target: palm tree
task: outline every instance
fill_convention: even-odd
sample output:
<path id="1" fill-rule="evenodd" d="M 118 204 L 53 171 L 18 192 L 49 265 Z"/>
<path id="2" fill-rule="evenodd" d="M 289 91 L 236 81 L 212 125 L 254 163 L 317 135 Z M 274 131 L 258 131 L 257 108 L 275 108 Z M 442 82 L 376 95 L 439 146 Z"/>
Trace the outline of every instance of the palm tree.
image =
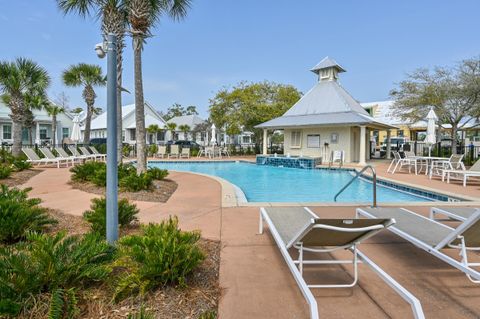
<path id="1" fill-rule="evenodd" d="M 167 15 L 176 20 L 182 19 L 187 15 L 187 10 L 190 6 L 191 0 L 127 0 L 128 19 L 131 27 L 131 31 L 133 39 L 134 61 L 135 95 L 136 131 L 137 155 L 137 172 L 140 173 L 146 171 L 146 154 L 145 149 L 146 145 L 144 103 L 142 69 L 142 54 L 143 46 L 147 37 L 151 36 L 151 30 L 159 21 L 162 16 Z"/>
<path id="2" fill-rule="evenodd" d="M 125 46 L 124 38 L 128 21 L 127 17 L 126 0 L 57 0 L 58 7 L 66 14 L 72 12 L 84 17 L 88 15 L 93 15 L 101 18 L 101 26 L 104 40 L 109 33 L 115 34 L 117 38 L 117 96 L 117 160 L 121 164 L 123 151 L 122 144 L 122 84 L 123 60 L 123 50 Z"/>
<path id="3" fill-rule="evenodd" d="M 87 104 L 87 113 L 85 121 L 85 126 L 83 143 L 88 144 L 90 140 L 90 129 L 92 116 L 95 111 L 94 105 L 96 94 L 93 87 L 96 86 L 103 86 L 106 84 L 106 80 L 102 73 L 101 66 L 82 63 L 70 66 L 68 69 L 63 72 L 63 81 L 66 86 L 74 87 L 83 86 L 82 96 Z"/>
<path id="4" fill-rule="evenodd" d="M 175 132 L 177 125 L 177 124 L 173 122 L 170 122 L 165 125 L 165 129 L 171 132 L 172 142 L 175 138 Z"/>
<path id="5" fill-rule="evenodd" d="M 22 139 L 22 127 L 24 122 L 24 118 L 28 108 L 28 100 L 36 96 L 44 96 L 46 90 L 50 83 L 50 78 L 46 70 L 31 60 L 24 58 L 18 58 L 12 62 L 0 62 L 0 92 L 2 100 L 10 109 L 10 114 L 13 124 L 13 140 L 12 155 L 17 156 L 21 155 Z"/>
<path id="6" fill-rule="evenodd" d="M 187 135 L 188 137 L 188 133 L 191 129 L 189 125 L 185 124 L 179 126 L 179 130 L 183 132 L 184 136 L 184 139 L 187 140 L 188 140 Z"/>
<path id="7" fill-rule="evenodd" d="M 57 115 L 64 113 L 65 111 L 64 107 L 56 105 L 52 103 L 50 103 L 44 108 L 47 112 L 52 118 L 52 144 L 55 148 L 57 140 L 56 139 L 57 125 L 56 126 L 57 120 Z"/>
<path id="8" fill-rule="evenodd" d="M 149 134 L 153 134 L 155 137 L 155 144 L 157 141 L 157 133 L 161 132 L 163 130 L 156 124 L 152 124 L 146 129 Z"/>

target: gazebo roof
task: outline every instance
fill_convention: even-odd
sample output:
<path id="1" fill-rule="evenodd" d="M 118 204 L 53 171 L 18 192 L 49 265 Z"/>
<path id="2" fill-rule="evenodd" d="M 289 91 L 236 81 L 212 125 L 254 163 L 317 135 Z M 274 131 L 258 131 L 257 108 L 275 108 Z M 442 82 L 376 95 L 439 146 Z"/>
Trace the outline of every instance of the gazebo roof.
<path id="1" fill-rule="evenodd" d="M 394 126 L 375 120 L 337 81 L 337 73 L 346 71 L 335 61 L 327 56 L 311 70 L 319 75 L 319 80 L 313 88 L 309 91 L 282 116 L 271 120 L 256 126 L 258 128 L 276 128 L 300 126 L 331 125 L 366 125 L 371 124 L 376 127 L 383 128 L 394 128 Z"/>

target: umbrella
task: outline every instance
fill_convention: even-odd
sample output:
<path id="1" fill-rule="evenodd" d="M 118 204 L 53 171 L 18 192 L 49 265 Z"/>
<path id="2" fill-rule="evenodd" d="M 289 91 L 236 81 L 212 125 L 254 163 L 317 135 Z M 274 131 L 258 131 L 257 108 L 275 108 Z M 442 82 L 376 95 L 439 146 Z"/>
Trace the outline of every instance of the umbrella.
<path id="1" fill-rule="evenodd" d="M 216 138 L 216 129 L 215 124 L 212 124 L 211 129 L 211 133 L 212 137 L 211 138 L 210 143 L 213 147 L 215 145 L 217 141 Z"/>
<path id="2" fill-rule="evenodd" d="M 426 120 L 427 118 L 427 133 L 425 141 L 429 148 L 429 157 L 431 154 L 431 149 L 432 145 L 436 143 L 436 134 L 435 130 L 436 126 L 436 120 L 438 120 L 438 118 L 435 113 L 432 107 L 430 110 L 427 115 Z"/>
<path id="3" fill-rule="evenodd" d="M 80 121 L 78 113 L 74 118 L 73 121 L 73 125 L 70 139 L 76 144 L 81 138 L 80 125 Z"/>

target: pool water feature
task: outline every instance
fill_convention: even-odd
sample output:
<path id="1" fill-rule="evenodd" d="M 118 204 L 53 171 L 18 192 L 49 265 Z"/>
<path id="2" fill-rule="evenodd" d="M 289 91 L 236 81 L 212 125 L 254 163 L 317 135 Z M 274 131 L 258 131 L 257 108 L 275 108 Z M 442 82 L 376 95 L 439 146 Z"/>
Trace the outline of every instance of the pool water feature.
<path id="1" fill-rule="evenodd" d="M 185 161 L 173 162 L 151 161 L 148 167 L 157 167 L 164 169 L 179 171 L 200 173 L 220 177 L 235 185 L 242 190 L 248 202 L 333 202 L 335 194 L 353 177 L 353 172 L 347 170 L 303 169 L 279 167 L 258 165 L 244 162 L 203 162 Z M 367 203 L 372 201 L 372 183 L 364 179 L 357 179 L 337 198 L 338 202 L 362 202 Z M 420 202 L 433 201 L 431 199 L 377 184 L 377 202 Z"/>

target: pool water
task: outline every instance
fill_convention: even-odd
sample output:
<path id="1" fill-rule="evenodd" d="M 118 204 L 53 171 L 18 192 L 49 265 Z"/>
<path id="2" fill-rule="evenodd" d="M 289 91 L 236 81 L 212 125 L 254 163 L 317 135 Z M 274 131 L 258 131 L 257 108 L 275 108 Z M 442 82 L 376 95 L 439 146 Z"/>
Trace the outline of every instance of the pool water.
<path id="1" fill-rule="evenodd" d="M 243 192 L 248 202 L 333 202 L 335 194 L 347 183 L 352 179 L 352 173 L 345 170 L 331 170 L 287 168 L 259 165 L 242 162 L 149 162 L 149 167 L 157 167 L 170 170 L 202 173 L 220 177 L 239 187 Z M 362 179 L 357 179 L 338 197 L 337 202 L 372 202 L 372 183 Z M 428 199 L 382 186 L 377 184 L 377 202 L 410 202 L 429 201 Z"/>

